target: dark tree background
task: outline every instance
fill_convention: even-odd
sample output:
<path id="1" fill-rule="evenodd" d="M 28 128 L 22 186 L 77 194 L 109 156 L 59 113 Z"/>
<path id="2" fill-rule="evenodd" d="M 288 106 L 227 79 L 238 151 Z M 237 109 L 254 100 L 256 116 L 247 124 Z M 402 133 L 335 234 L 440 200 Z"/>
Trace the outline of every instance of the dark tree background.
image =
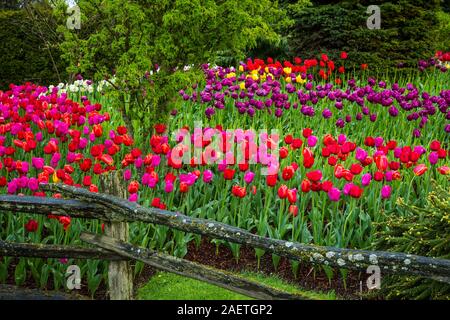
<path id="1" fill-rule="evenodd" d="M 369 5 L 374 5 L 375 1 L 357 0 L 350 1 L 313 1 L 313 6 L 298 12 L 292 12 L 295 22 L 295 27 L 290 33 L 289 41 L 291 54 L 310 55 L 314 53 L 345 50 L 349 52 L 353 60 L 359 63 L 369 63 L 373 68 L 380 67 L 393 67 L 400 63 L 406 63 L 411 66 L 416 66 L 418 59 L 431 57 L 437 49 L 441 49 L 438 42 L 439 22 L 437 18 L 437 13 L 441 5 L 440 0 L 425 0 L 376 1 L 381 13 L 381 30 L 368 30 L 366 23 L 370 15 L 366 12 Z"/>
<path id="2" fill-rule="evenodd" d="M 52 8 L 47 1 L 23 1 L 1 0 L 0 5 L 0 47 L 0 89 L 6 89 L 10 83 L 20 84 L 26 81 L 30 81 L 41 84 L 53 84 L 66 80 L 67 76 L 65 71 L 66 67 L 61 58 L 61 52 L 59 46 L 61 39 L 56 32 L 57 24 L 58 23 L 52 13 Z"/>

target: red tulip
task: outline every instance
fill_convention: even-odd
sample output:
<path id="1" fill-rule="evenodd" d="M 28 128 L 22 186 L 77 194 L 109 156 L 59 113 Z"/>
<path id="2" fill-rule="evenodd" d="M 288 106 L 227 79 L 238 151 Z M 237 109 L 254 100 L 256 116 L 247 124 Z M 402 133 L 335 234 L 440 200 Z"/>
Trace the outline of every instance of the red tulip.
<path id="1" fill-rule="evenodd" d="M 246 193 L 246 188 L 244 187 L 237 186 L 233 186 L 232 189 L 232 194 L 237 197 L 241 198 L 245 197 Z"/>
<path id="2" fill-rule="evenodd" d="M 336 157 L 332 156 L 328 158 L 328 164 L 332 166 L 335 166 L 337 162 L 337 161 Z"/>
<path id="3" fill-rule="evenodd" d="M 117 128 L 117 132 L 121 135 L 123 135 L 127 133 L 127 128 L 124 126 L 120 126 Z"/>
<path id="4" fill-rule="evenodd" d="M 339 164 L 334 167 L 334 174 L 336 178 L 341 179 L 344 175 L 344 170 L 345 170 L 343 166 Z"/>
<path id="5" fill-rule="evenodd" d="M 377 181 L 383 181 L 384 177 L 384 173 L 379 171 L 378 171 L 376 172 L 375 172 L 374 176 L 374 180 Z"/>
<path id="6" fill-rule="evenodd" d="M 128 186 L 128 192 L 131 194 L 137 193 L 139 189 L 139 182 L 134 180 L 135 181 L 130 182 L 130 184 Z"/>
<path id="7" fill-rule="evenodd" d="M 299 214 L 298 213 L 299 210 L 297 205 L 290 205 L 289 208 L 289 213 L 293 215 L 293 217 L 295 217 Z"/>
<path id="8" fill-rule="evenodd" d="M 327 180 L 328 181 L 324 181 L 321 185 L 322 191 L 327 192 L 329 192 L 333 186 L 333 183 L 331 181 Z"/>
<path id="9" fill-rule="evenodd" d="M 388 161 L 386 156 L 384 155 L 378 155 L 374 157 L 374 159 L 375 163 L 378 169 L 378 170 L 382 171 L 386 171 L 386 170 L 388 166 Z"/>
<path id="10" fill-rule="evenodd" d="M 163 124 L 156 124 L 154 125 L 155 131 L 159 134 L 163 134 L 166 130 L 166 126 Z"/>
<path id="11" fill-rule="evenodd" d="M 183 193 L 187 193 L 189 189 L 189 185 L 188 184 L 184 182 L 180 182 L 180 192 Z"/>
<path id="12" fill-rule="evenodd" d="M 409 155 L 409 160 L 412 162 L 417 162 L 420 157 L 420 154 L 414 151 L 412 151 Z"/>
<path id="13" fill-rule="evenodd" d="M 321 180 L 322 178 L 322 172 L 320 170 L 317 170 L 309 172 L 306 175 L 308 179 L 312 182 L 317 182 Z"/>
<path id="14" fill-rule="evenodd" d="M 303 180 L 301 184 L 301 188 L 302 192 L 304 192 L 305 193 L 310 191 L 311 187 L 311 182 L 308 180 Z"/>
<path id="15" fill-rule="evenodd" d="M 287 192 L 287 196 L 288 200 L 291 204 L 294 204 L 297 200 L 297 189 L 289 189 Z"/>
<path id="16" fill-rule="evenodd" d="M 413 171 L 416 176 L 420 176 L 424 174 L 428 169 L 425 164 L 420 164 L 414 168 Z"/>
<path id="17" fill-rule="evenodd" d="M 83 185 L 87 187 L 91 185 L 92 184 L 91 177 L 92 176 L 84 176 L 83 179 Z"/>
<path id="18" fill-rule="evenodd" d="M 304 138 L 307 138 L 312 135 L 313 132 L 312 129 L 308 128 L 304 128 L 306 129 L 303 129 L 302 134 Z"/>
<path id="19" fill-rule="evenodd" d="M 65 231 L 67 231 L 67 230 L 69 227 L 71 223 L 71 218 L 67 216 L 60 216 L 62 217 L 58 217 L 58 221 L 62 224 Z"/>
<path id="20" fill-rule="evenodd" d="M 355 163 L 357 164 L 352 164 L 350 168 L 351 173 L 355 175 L 357 175 L 361 173 L 363 169 L 363 167 L 359 164 Z"/>
<path id="21" fill-rule="evenodd" d="M 268 186 L 272 187 L 276 185 L 278 178 L 278 176 L 276 175 L 269 175 L 267 176 L 266 177 L 266 182 Z"/>
<path id="22" fill-rule="evenodd" d="M 435 140 L 433 140 L 430 144 L 430 149 L 433 151 L 438 151 L 441 147 L 441 145 L 439 141 Z"/>
<path id="23" fill-rule="evenodd" d="M 235 170 L 228 168 L 227 167 L 224 171 L 224 179 L 227 180 L 232 180 L 234 176 L 235 172 Z"/>
<path id="24" fill-rule="evenodd" d="M 294 138 L 292 142 L 291 147 L 293 150 L 301 148 L 301 147 L 303 143 L 303 141 L 302 140 L 298 138 Z"/>
<path id="25" fill-rule="evenodd" d="M 360 198 L 363 192 L 363 189 L 355 185 L 352 185 L 349 192 L 350 196 L 354 198 Z"/>
<path id="26" fill-rule="evenodd" d="M 281 199 L 285 199 L 287 197 L 288 193 L 288 187 L 285 185 L 281 185 L 278 189 L 278 195 Z"/>
<path id="27" fill-rule="evenodd" d="M 293 141 L 293 136 L 291 135 L 287 135 L 286 137 L 285 135 L 284 142 L 287 144 L 291 144 Z"/>
<path id="28" fill-rule="evenodd" d="M 282 171 L 282 178 L 286 181 L 291 179 L 294 175 L 295 171 L 293 167 L 294 166 L 286 166 Z"/>
<path id="29" fill-rule="evenodd" d="M 31 233 L 32 232 L 36 232 L 38 228 L 38 222 L 36 220 L 30 219 L 25 225 L 25 227 L 26 231 Z"/>
<path id="30" fill-rule="evenodd" d="M 288 149 L 285 147 L 281 147 L 279 151 L 279 155 L 281 159 L 285 159 L 288 155 Z"/>
<path id="31" fill-rule="evenodd" d="M 442 166 L 438 168 L 437 167 L 438 172 L 443 175 L 447 175 L 450 174 L 450 167 L 446 166 Z"/>

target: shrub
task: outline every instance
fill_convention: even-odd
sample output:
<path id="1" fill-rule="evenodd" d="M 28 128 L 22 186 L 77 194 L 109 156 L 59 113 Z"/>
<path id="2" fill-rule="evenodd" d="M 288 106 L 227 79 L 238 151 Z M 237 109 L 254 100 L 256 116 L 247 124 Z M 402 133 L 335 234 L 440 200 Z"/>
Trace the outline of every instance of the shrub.
<path id="1" fill-rule="evenodd" d="M 427 206 L 423 207 L 418 207 L 407 204 L 400 198 L 397 203 L 402 209 L 406 210 L 412 214 L 405 217 L 392 216 L 386 223 L 387 228 L 379 233 L 379 241 L 376 246 L 380 249 L 388 249 L 392 251 L 404 252 L 417 255 L 428 256 L 446 259 L 450 259 L 450 191 L 444 189 L 433 181 L 433 185 L 434 191 L 429 194 L 427 198 Z M 419 277 L 405 277 L 391 276 L 384 279 L 382 290 L 382 294 L 385 294 L 387 298 L 422 299 L 450 299 L 450 285 L 445 283 Z"/>
<path id="2" fill-rule="evenodd" d="M 25 81 L 33 81 L 33 82 L 46 85 L 61 81 L 65 76 L 64 67 L 59 56 L 60 55 L 57 43 L 46 43 L 36 34 L 40 31 L 29 17 L 25 9 L 19 10 L 0 10 L 0 41 L 2 44 L 0 47 L 0 57 L 0 88 L 5 89 L 11 83 L 21 83 Z M 41 10 L 41 14 L 51 15 L 51 11 L 47 10 Z"/>

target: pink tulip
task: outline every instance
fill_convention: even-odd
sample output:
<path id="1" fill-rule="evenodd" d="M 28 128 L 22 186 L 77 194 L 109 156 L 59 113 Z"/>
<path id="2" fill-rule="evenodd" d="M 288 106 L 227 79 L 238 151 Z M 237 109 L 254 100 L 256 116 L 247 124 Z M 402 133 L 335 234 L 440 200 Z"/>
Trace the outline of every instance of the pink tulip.
<path id="1" fill-rule="evenodd" d="M 335 202 L 339 201 L 341 194 L 341 192 L 338 188 L 334 187 L 333 187 L 329 190 L 328 195 L 330 200 Z"/>
<path id="2" fill-rule="evenodd" d="M 161 160 L 161 157 L 158 155 L 154 155 L 152 156 L 151 165 L 152 167 L 156 167 L 160 164 Z"/>
<path id="3" fill-rule="evenodd" d="M 83 137 L 84 138 L 80 138 L 79 145 L 78 144 L 79 149 L 84 149 L 86 146 L 88 142 L 88 140 L 87 139 Z"/>
<path id="4" fill-rule="evenodd" d="M 131 179 L 131 170 L 127 169 L 128 170 L 125 170 L 123 174 L 124 178 L 124 180 L 126 180 L 127 181 Z"/>
<path id="5" fill-rule="evenodd" d="M 372 177 L 370 173 L 365 173 L 367 174 L 362 175 L 361 179 L 363 187 L 364 186 L 368 186 L 370 183 L 372 179 Z"/>
<path id="6" fill-rule="evenodd" d="M 135 161 L 135 163 L 134 164 L 136 168 L 141 168 L 143 164 L 143 161 L 141 157 L 138 157 Z"/>
<path id="7" fill-rule="evenodd" d="M 188 174 L 180 174 L 179 176 L 180 182 L 182 182 L 188 185 L 189 186 L 193 185 L 197 179 L 198 178 L 195 174 L 191 173 L 186 173 Z"/>
<path id="8" fill-rule="evenodd" d="M 32 191 L 37 191 L 39 187 L 39 184 L 38 179 L 37 179 L 33 177 L 28 180 L 28 188 Z"/>
<path id="9" fill-rule="evenodd" d="M 16 193 L 16 192 L 18 188 L 17 184 L 15 180 L 13 180 L 9 182 L 7 186 L 7 191 L 9 194 L 13 194 Z"/>
<path id="10" fill-rule="evenodd" d="M 174 187 L 173 183 L 170 181 L 166 181 L 165 186 L 164 192 L 165 191 L 167 193 L 169 193 L 173 191 Z"/>
<path id="11" fill-rule="evenodd" d="M 363 161 L 367 158 L 368 154 L 366 151 L 360 148 L 357 148 L 356 150 L 355 157 L 358 161 L 362 162 Z"/>
<path id="12" fill-rule="evenodd" d="M 373 140 L 375 140 L 375 146 L 378 147 L 382 145 L 383 145 L 384 139 L 381 137 L 377 137 Z"/>
<path id="13" fill-rule="evenodd" d="M 395 172 L 391 171 L 387 171 L 385 174 L 385 180 L 389 182 L 390 181 L 392 181 L 393 177 L 393 173 Z"/>
<path id="14" fill-rule="evenodd" d="M 203 180 L 205 183 L 209 183 L 211 182 L 213 178 L 213 174 L 211 170 L 205 170 L 203 173 Z"/>
<path id="15" fill-rule="evenodd" d="M 309 147 L 313 147 L 317 144 L 317 140 L 318 140 L 316 136 L 312 135 L 307 138 L 307 143 Z"/>
<path id="16" fill-rule="evenodd" d="M 249 184 L 252 183 L 253 179 L 254 179 L 255 175 L 253 172 L 249 171 L 245 173 L 244 178 L 245 183 Z"/>
<path id="17" fill-rule="evenodd" d="M 44 164 L 45 163 L 43 158 L 37 158 L 33 157 L 32 160 L 32 165 L 35 169 L 39 170 L 43 168 Z"/>
<path id="18" fill-rule="evenodd" d="M 387 185 L 386 185 L 382 187 L 381 191 L 381 195 L 383 199 L 387 199 L 390 198 L 392 189 L 391 186 Z"/>
<path id="19" fill-rule="evenodd" d="M 41 133 L 40 131 L 36 133 L 35 136 L 36 141 L 41 142 L 43 140 L 43 136 L 42 131 Z"/>
<path id="20" fill-rule="evenodd" d="M 347 138 L 346 135 L 342 134 L 341 133 L 338 137 L 338 143 L 339 145 L 343 145 L 346 141 Z"/>

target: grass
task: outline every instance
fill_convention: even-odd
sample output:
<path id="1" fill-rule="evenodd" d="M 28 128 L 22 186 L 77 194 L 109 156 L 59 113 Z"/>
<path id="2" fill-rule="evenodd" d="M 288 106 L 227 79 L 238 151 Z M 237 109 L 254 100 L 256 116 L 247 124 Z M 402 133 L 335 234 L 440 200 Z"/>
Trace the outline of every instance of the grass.
<path id="1" fill-rule="evenodd" d="M 211 284 L 165 272 L 157 272 L 146 285 L 138 289 L 137 299 L 142 300 L 251 300 L 251 298 Z M 334 292 L 322 293 L 310 291 L 306 291 L 275 276 L 266 276 L 262 274 L 246 272 L 239 275 L 245 278 L 255 281 L 261 284 L 287 292 L 304 296 L 311 299 L 328 300 L 335 300 L 336 296 Z"/>

